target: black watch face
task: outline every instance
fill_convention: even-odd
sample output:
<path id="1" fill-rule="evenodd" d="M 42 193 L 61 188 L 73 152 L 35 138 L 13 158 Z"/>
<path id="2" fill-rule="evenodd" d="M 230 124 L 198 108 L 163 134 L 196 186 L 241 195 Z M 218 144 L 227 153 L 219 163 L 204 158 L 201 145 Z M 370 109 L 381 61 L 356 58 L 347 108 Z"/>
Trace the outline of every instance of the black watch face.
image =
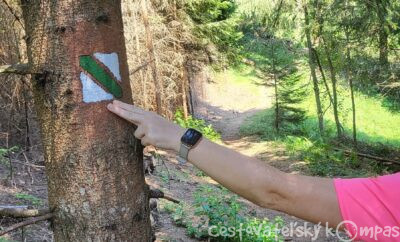
<path id="1" fill-rule="evenodd" d="M 194 129 L 188 129 L 182 137 L 181 140 L 181 142 L 191 147 L 192 146 L 193 146 L 201 139 L 202 135 L 200 132 Z"/>

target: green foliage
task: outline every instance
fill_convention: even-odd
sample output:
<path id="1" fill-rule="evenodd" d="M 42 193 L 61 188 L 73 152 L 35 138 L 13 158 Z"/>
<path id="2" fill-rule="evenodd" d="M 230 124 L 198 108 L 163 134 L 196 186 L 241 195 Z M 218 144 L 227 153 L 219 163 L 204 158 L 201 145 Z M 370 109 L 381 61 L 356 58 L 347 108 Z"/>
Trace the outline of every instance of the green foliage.
<path id="1" fill-rule="evenodd" d="M 9 165 L 8 158 L 5 157 L 10 154 L 19 150 L 19 147 L 18 146 L 14 146 L 8 149 L 1 147 L 0 148 L 0 163 L 1 163 L 8 167 Z"/>
<path id="2" fill-rule="evenodd" d="M 284 140 L 287 151 L 292 155 L 306 162 L 310 173 L 313 175 L 328 177 L 360 177 L 376 175 L 378 171 L 371 169 L 375 164 L 369 161 L 368 166 L 362 165 L 360 160 L 355 156 L 347 157 L 341 152 L 335 151 L 332 146 L 320 140 L 313 141 L 304 137 L 289 136 Z"/>
<path id="3" fill-rule="evenodd" d="M 185 128 L 192 128 L 197 130 L 203 134 L 204 136 L 213 141 L 219 141 L 221 137 L 219 133 L 215 131 L 211 124 L 207 125 L 204 120 L 194 118 L 194 117 L 190 116 L 186 119 L 185 119 L 182 111 L 178 109 L 175 113 L 174 118 L 175 123 L 176 123 Z"/>
<path id="4" fill-rule="evenodd" d="M 212 22 L 222 21 L 227 19 L 231 17 L 236 10 L 237 6 L 234 1 L 230 0 L 191 0 L 186 3 L 187 12 L 194 21 L 199 24 L 211 23 Z"/>
<path id="5" fill-rule="evenodd" d="M 357 111 L 356 113 L 358 136 L 359 141 L 372 145 L 379 144 L 385 145 L 390 147 L 400 149 L 400 129 L 398 128 L 400 124 L 400 113 L 393 110 L 390 106 L 396 107 L 396 103 L 387 99 L 386 97 L 376 91 L 370 90 L 365 94 L 365 90 L 355 90 L 355 99 Z M 340 117 L 346 133 L 350 136 L 352 128 L 352 124 L 351 101 L 349 97 L 349 92 L 343 87 L 339 87 L 338 92 L 342 98 L 340 105 Z M 316 119 L 315 104 L 315 100 L 313 95 L 308 95 L 304 102 L 300 105 L 307 111 L 307 116 L 311 119 Z M 334 121 L 332 110 L 328 110 L 325 115 L 326 125 L 327 126 L 326 135 L 332 136 L 331 125 Z M 309 126 L 307 130 L 315 129 L 314 124 L 309 120 L 307 124 Z M 323 98 L 323 106 L 327 107 L 329 106 L 329 102 L 327 98 Z M 311 86 L 308 92 L 311 93 Z"/>
<path id="6" fill-rule="evenodd" d="M 277 241 L 281 238 L 276 230 L 284 224 L 278 216 L 273 222 L 266 219 L 261 220 L 256 218 L 250 218 L 244 215 L 242 204 L 237 201 L 238 197 L 235 195 L 230 195 L 228 191 L 225 189 L 214 188 L 210 186 L 200 186 L 194 194 L 195 215 L 200 216 L 205 216 L 207 219 L 199 226 L 195 227 L 191 226 L 194 235 L 207 235 L 211 227 L 214 235 L 220 235 L 214 238 L 214 241 L 220 241 Z M 237 231 L 242 228 L 246 231 L 259 229 L 260 233 L 251 233 L 243 232 L 242 237 Z M 205 226 L 208 230 L 202 230 Z"/>
<path id="7" fill-rule="evenodd" d="M 202 185 L 197 188 L 194 194 L 194 204 L 190 207 L 185 204 L 179 204 L 167 203 L 163 204 L 163 210 L 171 214 L 173 219 L 178 226 L 185 227 L 188 235 L 194 238 L 201 239 L 209 238 L 212 241 L 234 241 L 257 242 L 281 241 L 282 238 L 277 230 L 283 226 L 283 220 L 278 216 L 272 221 L 265 219 L 252 218 L 243 214 L 243 205 L 238 202 L 238 197 L 229 193 L 225 188 L 218 188 L 208 185 Z M 192 215 L 190 211 L 194 207 L 194 214 Z M 243 228 L 242 234 L 236 232 Z M 210 236 L 209 229 L 211 231 L 214 236 Z M 231 228 L 230 232 L 224 230 Z"/>
<path id="8" fill-rule="evenodd" d="M 22 200 L 23 202 L 27 202 L 33 205 L 37 206 L 41 206 L 43 203 L 41 199 L 29 194 L 22 193 L 18 193 L 14 195 L 15 197 L 16 198 Z"/>
<path id="9" fill-rule="evenodd" d="M 316 128 L 317 122 L 316 117 L 309 117 L 298 125 L 284 128 L 291 131 L 292 135 L 284 134 L 278 134 L 273 127 L 274 117 L 274 110 L 268 109 L 257 114 L 246 121 L 241 127 L 240 131 L 242 135 L 257 135 L 266 140 L 270 140 L 274 141 L 278 144 L 284 145 L 289 155 L 300 160 L 305 161 L 307 171 L 312 175 L 335 177 L 339 176 L 344 177 L 362 177 L 378 175 L 386 172 L 390 172 L 387 167 L 374 161 L 362 161 L 356 156 L 346 156 L 341 152 L 335 150 L 334 147 L 337 147 L 334 141 L 335 127 L 333 121 L 326 123 L 326 133 L 325 138 L 321 136 Z M 378 146 L 378 148 L 370 145 L 376 143 L 372 140 L 368 147 L 369 152 L 373 152 L 378 155 L 384 156 L 391 153 L 390 149 Z M 374 123 L 370 123 L 370 129 L 375 128 Z M 349 133 L 352 130 L 346 129 Z"/>
<path id="10" fill-rule="evenodd" d="M 275 109 L 271 108 L 257 114 L 245 122 L 240 129 L 241 135 L 257 135 L 266 140 L 271 140 L 284 145 L 292 156 L 305 161 L 309 172 L 314 175 L 329 176 L 365 176 L 385 173 L 387 168 L 373 161 L 361 161 L 355 156 L 348 156 L 334 150 L 337 144 L 332 106 L 329 101 L 326 89 L 322 82 L 321 70 L 317 70 L 317 76 L 320 82 L 320 92 L 325 121 L 325 134 L 319 134 L 316 111 L 315 100 L 309 78 L 308 57 L 304 49 L 304 13 L 301 5 L 294 6 L 286 0 L 280 8 L 281 1 L 255 1 L 250 3 L 244 0 L 239 0 L 239 7 L 245 16 L 246 22 L 242 24 L 242 31 L 246 34 L 243 39 L 245 56 L 256 63 L 254 69 L 261 70 L 266 74 L 262 77 L 270 83 L 274 73 L 283 86 L 278 86 L 278 99 L 288 99 L 282 104 L 300 110 L 298 122 L 285 122 L 281 125 L 284 132 L 278 134 L 274 128 Z M 331 85 L 331 72 L 327 57 L 331 58 L 334 72 L 338 81 L 337 86 L 339 117 L 347 137 L 352 135 L 352 111 L 348 80 L 348 76 L 352 79 L 355 86 L 356 115 L 359 146 L 368 147 L 367 151 L 382 156 L 390 155 L 392 149 L 400 148 L 399 134 L 400 117 L 398 113 L 400 101 L 398 88 L 388 88 L 397 85 L 400 74 L 398 67 L 398 60 L 393 51 L 389 58 L 393 64 L 383 70 L 380 68 L 379 51 L 376 44 L 377 39 L 368 26 L 374 26 L 378 32 L 379 21 L 367 11 L 367 7 L 376 8 L 357 1 L 320 1 L 318 6 L 306 1 L 310 16 L 310 26 L 313 40 L 317 40 L 314 47 L 318 54 L 328 85 Z M 393 18 L 393 9 L 399 6 L 390 2 L 388 17 Z M 279 20 L 274 29 L 273 23 L 279 8 L 281 12 Z M 296 87 L 305 87 L 297 94 L 293 93 Z M 390 33 L 392 28 L 389 32 L 389 46 L 392 40 Z M 386 96 L 379 94 L 385 88 Z M 294 68 L 298 68 L 298 72 L 290 72 Z M 349 48 L 350 60 L 346 59 Z M 347 139 L 339 141 L 344 145 Z M 350 39 L 346 43 L 346 33 Z M 353 146 L 350 141 L 347 146 Z"/>
<path id="11" fill-rule="evenodd" d="M 15 241 L 10 239 L 4 238 L 0 238 L 0 242 L 15 242 Z"/>
<path id="12" fill-rule="evenodd" d="M 186 5 L 186 11 L 194 22 L 194 32 L 197 37 L 202 40 L 204 45 L 212 43 L 218 48 L 219 52 L 227 58 L 229 62 L 234 63 L 238 62 L 241 58 L 239 53 L 241 48 L 239 41 L 243 35 L 239 30 L 238 25 L 241 18 L 236 13 L 237 6 L 233 0 L 190 0 Z"/>
<path id="13" fill-rule="evenodd" d="M 298 124 L 304 120 L 305 116 L 305 112 L 299 105 L 304 99 L 306 94 L 305 89 L 302 85 L 301 87 L 302 76 L 296 72 L 298 70 L 293 70 L 292 73 L 285 75 L 281 79 L 277 84 L 277 101 L 278 105 L 276 105 L 275 119 L 278 124 L 278 127 L 292 127 Z M 291 133 L 294 129 L 291 128 L 287 129 L 282 130 Z"/>

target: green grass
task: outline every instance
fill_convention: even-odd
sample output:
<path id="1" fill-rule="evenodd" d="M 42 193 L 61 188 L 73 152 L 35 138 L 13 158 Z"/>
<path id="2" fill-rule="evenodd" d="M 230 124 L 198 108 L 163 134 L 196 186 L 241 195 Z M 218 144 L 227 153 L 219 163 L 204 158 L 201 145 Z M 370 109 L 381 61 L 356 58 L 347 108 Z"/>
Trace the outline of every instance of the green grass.
<path id="1" fill-rule="evenodd" d="M 366 161 L 358 159 L 355 155 L 351 156 L 345 156 L 342 152 L 334 150 L 335 146 L 330 141 L 334 139 L 325 138 L 324 141 L 319 134 L 317 126 L 317 122 L 314 118 L 309 118 L 300 125 L 295 127 L 286 127 L 286 132 L 277 133 L 273 127 L 274 112 L 271 108 L 260 112 L 250 118 L 241 126 L 240 133 L 243 135 L 258 135 L 264 140 L 274 141 L 274 144 L 284 146 L 288 155 L 305 162 L 307 170 L 304 171 L 312 175 L 331 177 L 360 177 L 373 176 L 388 172 L 392 172 L 388 168 L 380 163 L 377 163 L 371 160 Z M 334 131 L 334 127 L 332 122 L 329 126 L 332 134 Z M 295 135 L 290 133 L 298 133 Z"/>
<path id="2" fill-rule="evenodd" d="M 240 65 L 233 66 L 226 70 L 222 71 L 217 71 L 213 73 L 213 78 L 218 81 L 229 80 L 229 82 L 239 87 L 242 86 L 248 88 L 252 88 L 253 92 L 258 90 L 256 86 L 252 85 L 251 86 L 248 84 L 260 84 L 264 81 L 259 77 L 257 76 L 256 69 L 253 67 L 242 64 Z"/>
<path id="3" fill-rule="evenodd" d="M 385 107 L 385 98 L 381 96 L 368 96 L 357 91 L 355 92 L 356 114 L 356 119 L 358 138 L 361 141 L 370 144 L 381 144 L 393 147 L 393 148 L 400 149 L 400 113 L 391 111 Z M 342 87 L 339 90 L 339 94 L 341 98 L 340 105 L 340 118 L 343 126 L 347 134 L 350 136 L 352 131 L 352 115 L 351 102 L 348 91 Z M 311 90 L 309 95 L 303 105 L 311 119 L 316 119 L 315 100 Z M 333 123 L 334 123 L 333 111 L 330 109 L 325 115 L 325 119 L 327 122 L 329 135 L 333 135 L 334 131 Z M 327 101 L 326 99 L 323 106 L 327 106 Z"/>

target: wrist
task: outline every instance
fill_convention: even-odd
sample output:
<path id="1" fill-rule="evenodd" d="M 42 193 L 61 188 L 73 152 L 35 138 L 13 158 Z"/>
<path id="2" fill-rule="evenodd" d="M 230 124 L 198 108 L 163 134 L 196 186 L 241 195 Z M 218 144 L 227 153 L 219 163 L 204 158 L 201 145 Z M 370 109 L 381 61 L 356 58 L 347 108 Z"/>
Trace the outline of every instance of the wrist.
<path id="1" fill-rule="evenodd" d="M 181 139 L 182 137 L 185 133 L 187 129 L 183 128 L 179 126 L 178 127 L 178 128 L 176 132 L 175 132 L 176 134 L 173 139 L 173 147 L 174 151 L 179 152 L 181 144 Z"/>

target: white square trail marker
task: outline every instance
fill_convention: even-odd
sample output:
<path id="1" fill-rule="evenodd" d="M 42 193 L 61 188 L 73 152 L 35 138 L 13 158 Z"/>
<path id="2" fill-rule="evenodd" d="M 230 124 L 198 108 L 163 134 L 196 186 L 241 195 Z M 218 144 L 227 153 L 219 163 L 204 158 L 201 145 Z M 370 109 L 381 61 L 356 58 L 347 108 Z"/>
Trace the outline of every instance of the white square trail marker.
<path id="1" fill-rule="evenodd" d="M 105 54 L 107 53 L 94 53 L 93 56 L 87 55 L 80 56 L 79 59 L 80 67 L 85 71 L 80 73 L 80 78 L 82 85 L 83 102 L 88 103 L 97 102 L 107 100 L 111 100 L 114 98 L 122 98 L 122 89 L 120 85 L 121 81 L 121 77 L 120 72 L 118 55 L 115 53 Z"/>

